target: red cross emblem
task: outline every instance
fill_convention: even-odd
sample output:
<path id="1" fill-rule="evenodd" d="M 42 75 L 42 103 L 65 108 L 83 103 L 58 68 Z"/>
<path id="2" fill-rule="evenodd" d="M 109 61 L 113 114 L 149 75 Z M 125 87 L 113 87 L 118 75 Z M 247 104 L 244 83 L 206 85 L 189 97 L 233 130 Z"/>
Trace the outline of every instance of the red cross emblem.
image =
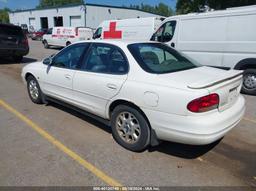
<path id="1" fill-rule="evenodd" d="M 109 31 L 104 31 L 103 36 L 104 39 L 121 39 L 122 37 L 122 31 L 117 31 L 116 28 L 116 22 L 110 22 L 109 29 Z"/>

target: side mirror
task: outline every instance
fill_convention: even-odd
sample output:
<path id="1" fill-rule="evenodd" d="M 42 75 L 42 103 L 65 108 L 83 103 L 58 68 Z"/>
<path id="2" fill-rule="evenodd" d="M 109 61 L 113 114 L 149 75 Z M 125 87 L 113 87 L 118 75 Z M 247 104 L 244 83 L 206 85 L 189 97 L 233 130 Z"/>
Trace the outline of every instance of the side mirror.
<path id="1" fill-rule="evenodd" d="M 52 57 L 48 57 L 50 58 L 47 58 L 43 60 L 43 64 L 47 65 L 51 65 L 52 63 Z"/>

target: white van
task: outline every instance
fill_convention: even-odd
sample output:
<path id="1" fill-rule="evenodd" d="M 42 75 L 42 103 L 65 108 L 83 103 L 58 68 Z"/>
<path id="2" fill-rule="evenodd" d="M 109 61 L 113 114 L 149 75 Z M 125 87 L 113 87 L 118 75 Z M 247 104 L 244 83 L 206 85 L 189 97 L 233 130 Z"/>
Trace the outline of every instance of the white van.
<path id="1" fill-rule="evenodd" d="M 42 43 L 43 43 L 45 48 L 49 48 L 49 46 L 57 46 L 64 47 L 69 45 L 75 42 L 79 41 L 88 40 L 92 39 L 93 34 L 93 30 L 91 28 L 81 27 L 55 27 L 48 30 L 48 31 L 43 37 Z"/>
<path id="2" fill-rule="evenodd" d="M 221 67 L 232 68 L 240 70 L 245 70 L 244 75 L 243 92 L 256 95 L 256 6 L 246 6 L 248 7 L 232 8 L 222 11 L 215 11 L 204 13 L 197 13 L 184 15 L 180 15 L 167 18 L 153 36 L 152 40 L 163 42 L 187 55 L 202 64 L 207 65 Z"/>
<path id="3" fill-rule="evenodd" d="M 130 41 L 139 40 L 143 41 L 144 40 L 149 40 L 154 32 L 154 31 L 160 27 L 162 22 L 165 19 L 162 17 L 147 17 L 145 18 L 135 18 L 119 20 L 110 20 L 102 22 L 99 26 L 94 34 L 93 38 L 96 39 L 112 39 Z"/>

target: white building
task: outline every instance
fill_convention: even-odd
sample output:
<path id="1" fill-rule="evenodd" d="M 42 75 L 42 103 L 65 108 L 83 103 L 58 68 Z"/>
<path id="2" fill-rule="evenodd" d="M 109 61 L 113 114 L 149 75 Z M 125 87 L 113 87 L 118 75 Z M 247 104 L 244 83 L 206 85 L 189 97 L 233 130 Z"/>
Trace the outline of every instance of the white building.
<path id="1" fill-rule="evenodd" d="M 27 24 L 27 26 L 32 26 L 36 29 L 45 28 L 50 28 L 56 26 L 84 26 L 88 27 L 95 28 L 104 20 L 117 19 L 121 19 L 141 17 L 149 17 L 160 16 L 158 15 L 130 8 L 121 7 L 104 5 L 90 4 L 78 4 L 72 5 L 55 7 L 40 9 L 33 9 L 25 10 L 10 12 L 9 14 L 10 22 L 16 25 Z"/>

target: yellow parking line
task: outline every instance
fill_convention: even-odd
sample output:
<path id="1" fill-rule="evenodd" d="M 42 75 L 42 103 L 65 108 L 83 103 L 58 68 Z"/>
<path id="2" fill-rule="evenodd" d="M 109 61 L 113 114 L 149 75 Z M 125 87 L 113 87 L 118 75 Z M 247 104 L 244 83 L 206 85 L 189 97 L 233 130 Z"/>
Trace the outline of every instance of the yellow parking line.
<path id="1" fill-rule="evenodd" d="M 243 119 L 250 122 L 255 123 L 256 123 L 256 120 L 251 119 L 244 117 Z"/>
<path id="2" fill-rule="evenodd" d="M 54 145 L 63 152 L 81 165 L 99 178 L 106 183 L 111 186 L 118 187 L 122 187 L 122 185 L 118 182 L 112 178 L 84 159 L 77 154 L 75 152 L 68 148 L 59 141 L 49 134 L 44 130 L 36 124 L 19 112 L 2 100 L 0 98 L 0 106 L 4 107 L 7 110 L 12 113 L 28 125 L 43 137 L 47 140 Z"/>

